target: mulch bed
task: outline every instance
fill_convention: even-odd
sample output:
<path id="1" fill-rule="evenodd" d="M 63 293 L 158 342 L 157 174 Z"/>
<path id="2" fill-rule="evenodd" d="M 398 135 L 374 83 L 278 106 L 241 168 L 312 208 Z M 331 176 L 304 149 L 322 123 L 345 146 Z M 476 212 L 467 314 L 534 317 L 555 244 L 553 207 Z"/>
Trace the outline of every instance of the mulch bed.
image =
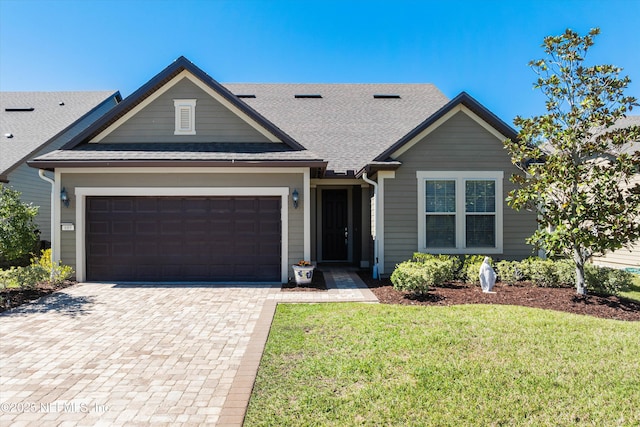
<path id="1" fill-rule="evenodd" d="M 316 268 L 313 275 L 311 283 L 306 285 L 298 285 L 292 280 L 282 286 L 281 291 L 288 292 L 310 292 L 325 291 L 327 290 L 324 275 L 321 271 Z"/>
<path id="2" fill-rule="evenodd" d="M 446 306 L 464 304 L 498 304 L 515 305 L 560 311 L 603 318 L 630 321 L 640 321 L 640 302 L 613 296 L 589 295 L 582 297 L 577 295 L 574 288 L 547 288 L 537 287 L 529 283 L 512 286 L 498 282 L 494 288 L 495 294 L 484 294 L 478 286 L 457 282 L 430 289 L 428 293 L 420 296 L 412 293 L 399 291 L 394 289 L 389 279 L 374 280 L 368 272 L 359 275 L 382 304 L 425 305 Z"/>
<path id="3" fill-rule="evenodd" d="M 65 281 L 64 283 L 55 285 L 47 283 L 39 284 L 31 289 L 22 289 L 18 288 L 4 289 L 0 289 L 0 312 L 2 312 L 37 299 L 50 294 L 56 291 L 77 284 L 73 281 Z"/>

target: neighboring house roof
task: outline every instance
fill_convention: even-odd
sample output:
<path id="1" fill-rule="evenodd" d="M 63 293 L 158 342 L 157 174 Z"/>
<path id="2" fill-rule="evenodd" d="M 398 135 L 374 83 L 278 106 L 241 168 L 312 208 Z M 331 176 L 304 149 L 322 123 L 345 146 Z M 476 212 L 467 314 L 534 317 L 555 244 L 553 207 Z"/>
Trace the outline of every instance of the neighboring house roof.
<path id="1" fill-rule="evenodd" d="M 447 103 L 448 99 L 433 84 L 259 84 L 223 84 L 236 95 L 252 95 L 256 98 L 241 98 L 277 126 L 283 129 L 305 147 L 328 161 L 327 170 L 339 173 L 356 172 L 372 161 L 381 152 L 400 139 L 420 123 Z"/>
<path id="2" fill-rule="evenodd" d="M 120 95 L 115 91 L 85 91 L 81 92 L 0 92 L 0 181 L 6 181 L 8 173 L 53 139 L 63 134 L 77 120 L 85 116 L 109 98 Z"/>

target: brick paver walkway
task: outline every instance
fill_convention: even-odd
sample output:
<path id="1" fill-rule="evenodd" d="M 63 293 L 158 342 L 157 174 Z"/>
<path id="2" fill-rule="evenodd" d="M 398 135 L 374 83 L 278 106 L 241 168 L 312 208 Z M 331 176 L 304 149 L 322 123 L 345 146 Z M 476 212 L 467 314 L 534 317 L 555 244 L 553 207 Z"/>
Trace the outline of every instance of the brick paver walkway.
<path id="1" fill-rule="evenodd" d="M 81 284 L 54 294 L 40 301 L 0 314 L 0 425 L 178 425 L 182 424 L 241 425 L 276 305 L 280 302 L 297 302 L 378 301 L 353 272 L 329 269 L 325 274 L 329 290 L 325 292 L 281 292 L 279 287 L 252 285 L 131 285 Z"/>

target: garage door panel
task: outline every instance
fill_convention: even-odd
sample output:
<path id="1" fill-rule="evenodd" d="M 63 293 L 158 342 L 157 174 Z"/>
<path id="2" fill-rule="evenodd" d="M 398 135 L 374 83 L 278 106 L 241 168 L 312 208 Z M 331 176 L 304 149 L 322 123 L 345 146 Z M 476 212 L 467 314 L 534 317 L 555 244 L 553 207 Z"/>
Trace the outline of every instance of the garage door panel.
<path id="1" fill-rule="evenodd" d="M 134 201 L 132 200 L 127 199 L 123 198 L 124 199 L 118 199 L 113 201 L 112 207 L 111 211 L 115 213 L 115 212 L 130 213 L 134 212 Z"/>
<path id="2" fill-rule="evenodd" d="M 281 239 L 280 208 L 281 202 L 279 197 L 87 197 L 86 247 L 87 251 L 87 279 L 94 280 L 145 281 L 279 281 L 281 264 Z"/>

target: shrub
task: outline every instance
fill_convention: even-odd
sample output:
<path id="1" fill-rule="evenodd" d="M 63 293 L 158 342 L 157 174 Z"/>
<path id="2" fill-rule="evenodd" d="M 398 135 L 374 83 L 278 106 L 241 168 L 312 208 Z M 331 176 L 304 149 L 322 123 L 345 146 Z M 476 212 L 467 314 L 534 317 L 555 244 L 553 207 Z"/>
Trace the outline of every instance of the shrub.
<path id="1" fill-rule="evenodd" d="M 467 283 L 480 284 L 479 274 L 480 268 L 485 259 L 485 255 L 465 255 L 464 262 L 461 270 L 460 277 L 463 280 Z M 493 259 L 489 258 L 489 263 L 492 264 L 492 260 Z"/>
<path id="2" fill-rule="evenodd" d="M 571 287 L 575 285 L 575 267 L 571 261 L 562 259 L 560 260 L 542 259 L 537 257 L 532 257 L 524 260 L 520 263 L 520 266 L 525 278 L 531 280 L 536 286 L 547 287 Z"/>
<path id="3" fill-rule="evenodd" d="M 407 261 L 397 265 L 391 276 L 391 281 L 396 289 L 422 294 L 428 291 L 430 286 L 438 286 L 449 280 L 453 277 L 452 269 L 453 261 L 449 259 L 430 259 L 423 262 L 417 262 Z"/>
<path id="4" fill-rule="evenodd" d="M 42 251 L 40 258 L 33 258 L 30 265 L 23 267 L 12 267 L 7 270 L 0 270 L 0 285 L 7 287 L 12 287 L 31 288 L 38 284 L 47 282 L 57 284 L 61 283 L 73 275 L 73 269 L 69 266 L 61 265 L 60 263 L 54 264 L 51 263 L 51 249 Z"/>
<path id="5" fill-rule="evenodd" d="M 11 262 L 31 253 L 37 245 L 39 238 L 37 232 L 37 227 L 34 220 L 39 208 L 20 201 L 20 192 L 19 192 L 0 184 L 0 256 L 6 261 Z"/>
<path id="6" fill-rule="evenodd" d="M 395 290 L 402 290 L 411 291 L 417 293 L 424 293 L 428 291 L 429 287 L 428 280 L 424 263 L 419 263 L 408 261 L 402 263 L 397 265 L 390 278 Z"/>
<path id="7" fill-rule="evenodd" d="M 575 286 L 576 274 L 576 268 L 574 263 L 570 260 L 564 259 L 558 260 L 553 260 L 555 270 L 556 282 L 558 287 L 571 287 Z"/>
<path id="8" fill-rule="evenodd" d="M 512 261 L 502 260 L 496 264 L 497 270 L 498 280 L 507 284 L 512 285 L 524 279 L 524 275 L 520 267 L 520 263 L 516 261 Z"/>
<path id="9" fill-rule="evenodd" d="M 629 272 L 606 267 L 600 267 L 589 263 L 585 265 L 585 279 L 587 288 L 597 293 L 603 293 L 617 295 L 622 291 L 629 290 L 631 285 L 633 284 L 633 275 Z"/>
<path id="10" fill-rule="evenodd" d="M 413 254 L 412 261 L 418 263 L 429 263 L 433 261 L 437 263 L 442 263 L 441 267 L 445 276 L 443 281 L 451 281 L 455 279 L 461 266 L 460 260 L 457 256 L 445 255 L 437 255 L 421 253 L 418 252 Z"/>

